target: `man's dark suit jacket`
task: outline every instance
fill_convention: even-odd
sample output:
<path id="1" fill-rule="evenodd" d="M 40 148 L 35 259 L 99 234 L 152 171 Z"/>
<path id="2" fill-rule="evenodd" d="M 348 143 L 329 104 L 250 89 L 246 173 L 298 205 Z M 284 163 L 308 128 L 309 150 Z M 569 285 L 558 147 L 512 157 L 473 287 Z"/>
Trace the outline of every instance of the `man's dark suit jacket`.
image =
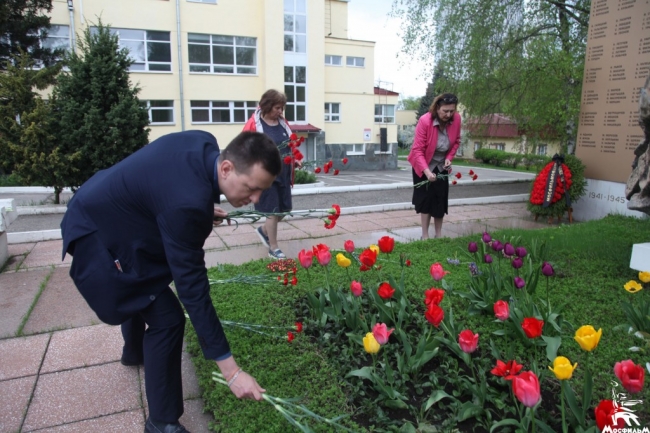
<path id="1" fill-rule="evenodd" d="M 74 257 L 70 273 L 80 291 L 101 320 L 110 324 L 119 324 L 147 306 L 174 281 L 178 296 L 188 313 L 197 333 L 205 358 L 221 360 L 230 354 L 229 346 L 209 295 L 209 284 L 204 259 L 203 243 L 212 231 L 214 203 L 219 203 L 220 192 L 216 175 L 216 165 L 219 149 L 215 137 L 205 131 L 189 131 L 163 136 L 108 169 L 98 172 L 78 189 L 70 203 L 61 225 L 63 240 L 63 256 L 67 251 L 74 256 L 74 242 L 90 233 L 99 238 L 97 252 L 91 257 Z"/>

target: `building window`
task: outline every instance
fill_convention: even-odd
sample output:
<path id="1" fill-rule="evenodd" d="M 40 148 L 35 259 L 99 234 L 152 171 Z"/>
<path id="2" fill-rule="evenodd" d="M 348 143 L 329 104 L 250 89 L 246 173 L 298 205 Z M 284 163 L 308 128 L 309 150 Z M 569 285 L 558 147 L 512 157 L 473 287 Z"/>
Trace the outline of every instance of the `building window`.
<path id="1" fill-rule="evenodd" d="M 340 103 L 325 103 L 324 106 L 325 112 L 325 116 L 324 120 L 327 122 L 340 122 Z"/>
<path id="2" fill-rule="evenodd" d="M 346 154 L 349 155 L 365 155 L 365 143 L 359 143 L 355 144 L 349 144 L 345 145 L 346 149 Z"/>
<path id="3" fill-rule="evenodd" d="M 375 123 L 394 123 L 395 119 L 395 105 L 385 105 L 375 104 L 375 115 L 374 119 Z"/>
<path id="4" fill-rule="evenodd" d="M 129 71 L 171 71 L 171 53 L 170 32 L 115 28 L 110 28 L 111 34 L 116 34 L 119 38 L 119 44 L 121 48 L 127 48 L 130 56 L 134 63 L 130 67 Z"/>
<path id="5" fill-rule="evenodd" d="M 342 64 L 342 56 L 330 55 L 325 55 L 325 65 L 337 66 L 341 66 Z"/>
<path id="6" fill-rule="evenodd" d="M 547 145 L 545 144 L 539 144 L 537 148 L 537 154 L 540 155 L 546 155 L 547 153 Z"/>
<path id="7" fill-rule="evenodd" d="M 480 142 L 474 142 L 474 151 L 477 151 L 481 149 L 481 147 L 482 147 Z"/>
<path id="8" fill-rule="evenodd" d="M 493 149 L 504 151 L 505 149 L 505 143 L 491 143 L 490 146 Z"/>
<path id="9" fill-rule="evenodd" d="M 245 123 L 254 112 L 257 106 L 257 101 L 190 101 L 191 111 L 192 123 Z"/>
<path id="10" fill-rule="evenodd" d="M 306 11 L 306 0 L 284 0 L 284 52 L 306 53 L 306 26 L 307 22 Z"/>
<path id="11" fill-rule="evenodd" d="M 48 48 L 53 51 L 59 49 L 66 51 L 70 51 L 70 27 L 66 25 L 51 25 L 50 29 L 47 32 L 47 36 L 42 40 L 41 44 L 43 48 Z"/>
<path id="12" fill-rule="evenodd" d="M 186 0 L 189 2 L 203 3 L 210 4 L 217 4 L 217 0 Z"/>
<path id="13" fill-rule="evenodd" d="M 287 120 L 295 122 L 306 122 L 306 67 L 302 66 L 285 66 L 284 69 L 285 94 L 287 98 L 287 103 L 285 109 L 285 116 Z"/>
<path id="14" fill-rule="evenodd" d="M 346 64 L 347 66 L 360 67 L 364 67 L 365 62 L 365 58 L 361 57 L 355 57 L 347 56 L 346 59 Z"/>
<path id="15" fill-rule="evenodd" d="M 149 116 L 150 125 L 174 125 L 174 105 L 172 100 L 151 100 L 149 101 L 145 101 Z"/>
<path id="16" fill-rule="evenodd" d="M 225 36 L 188 33 L 188 46 L 189 68 L 190 72 L 196 72 L 226 74 L 257 74 L 256 53 L 256 47 L 257 39 L 253 37 Z"/>

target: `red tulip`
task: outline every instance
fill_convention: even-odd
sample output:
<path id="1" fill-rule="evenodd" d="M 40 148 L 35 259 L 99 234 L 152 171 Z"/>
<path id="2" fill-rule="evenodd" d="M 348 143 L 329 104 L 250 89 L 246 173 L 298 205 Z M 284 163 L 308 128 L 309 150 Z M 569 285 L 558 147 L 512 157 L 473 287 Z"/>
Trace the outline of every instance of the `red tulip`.
<path id="1" fill-rule="evenodd" d="M 436 304 L 430 304 L 425 314 L 425 319 L 437 328 L 440 324 L 444 318 L 444 310 Z"/>
<path id="2" fill-rule="evenodd" d="M 361 296 L 362 292 L 362 285 L 361 283 L 356 281 L 352 281 L 350 287 L 350 289 L 354 296 L 358 297 Z"/>
<path id="3" fill-rule="evenodd" d="M 631 393 L 638 393 L 642 391 L 644 385 L 645 369 L 640 365 L 635 365 L 633 361 L 629 360 L 624 360 L 626 361 L 617 362 L 614 367 L 614 372 L 626 390 Z"/>
<path id="4" fill-rule="evenodd" d="M 344 243 L 344 247 L 345 251 L 349 253 L 353 253 L 355 248 L 354 242 L 351 240 L 346 240 Z"/>
<path id="5" fill-rule="evenodd" d="M 612 400 L 601 400 L 597 407 L 594 410 L 596 421 L 597 426 L 600 432 L 607 426 L 614 428 L 622 428 L 626 427 L 625 417 L 618 418 L 615 425 L 613 415 L 620 410 L 615 406 Z"/>
<path id="6" fill-rule="evenodd" d="M 303 326 L 302 322 L 295 322 L 295 328 L 297 333 L 301 333 L 303 330 Z"/>
<path id="7" fill-rule="evenodd" d="M 449 271 L 445 271 L 440 263 L 434 263 L 430 268 L 430 273 L 434 280 L 439 281 L 443 279 L 446 274 L 450 273 Z"/>
<path id="8" fill-rule="evenodd" d="M 380 345 L 385 345 L 388 341 L 389 337 L 394 330 L 393 328 L 389 330 L 385 324 L 381 323 L 376 323 L 372 330 L 372 334 Z"/>
<path id="9" fill-rule="evenodd" d="M 524 319 L 521 325 L 523 330 L 527 337 L 532 339 L 537 338 L 541 336 L 543 327 L 545 322 L 537 319 L 533 317 L 524 318 Z"/>
<path id="10" fill-rule="evenodd" d="M 466 353 L 471 353 L 475 351 L 478 344 L 479 334 L 474 334 L 471 330 L 467 329 L 460 332 L 458 339 L 459 345 L 462 351 Z"/>
<path id="11" fill-rule="evenodd" d="M 378 246 L 381 252 L 386 253 L 390 253 L 393 251 L 395 242 L 393 237 L 386 236 L 382 236 L 378 241 Z"/>
<path id="12" fill-rule="evenodd" d="M 292 342 L 295 338 L 295 336 L 293 332 L 289 331 L 288 330 L 287 335 L 288 342 Z"/>
<path id="13" fill-rule="evenodd" d="M 495 302 L 494 307 L 493 305 L 495 315 L 498 320 L 503 321 L 507 320 L 509 317 L 509 304 L 502 300 L 498 300 L 500 301 Z"/>
<path id="14" fill-rule="evenodd" d="M 297 285 L 298 281 L 296 276 L 293 276 L 290 282 L 293 286 Z"/>
<path id="15" fill-rule="evenodd" d="M 412 263 L 411 262 L 408 258 L 405 263 L 405 266 L 410 267 Z"/>
<path id="16" fill-rule="evenodd" d="M 298 254 L 298 258 L 300 263 L 303 268 L 307 269 L 312 265 L 313 261 L 313 253 L 312 251 L 303 249 Z"/>
<path id="17" fill-rule="evenodd" d="M 366 249 L 360 254 L 359 259 L 362 264 L 368 268 L 371 268 L 375 264 L 377 256 L 376 252 L 370 249 Z"/>
<path id="18" fill-rule="evenodd" d="M 430 305 L 432 304 L 439 305 L 444 298 L 445 292 L 443 289 L 433 288 L 429 288 L 431 289 L 425 290 L 425 299 L 424 301 L 425 305 Z"/>
<path id="19" fill-rule="evenodd" d="M 385 282 L 380 285 L 380 286 L 378 290 L 378 295 L 383 299 L 390 299 L 393 295 L 395 291 L 390 285 L 389 283 Z"/>
<path id="20" fill-rule="evenodd" d="M 519 364 L 514 360 L 508 361 L 508 363 L 505 363 L 497 359 L 497 365 L 490 371 L 493 375 L 497 376 L 502 377 L 506 380 L 512 380 L 515 376 L 523 367 L 523 365 Z"/>
<path id="21" fill-rule="evenodd" d="M 313 247 L 313 253 L 316 257 L 318 261 L 321 266 L 327 266 L 331 259 L 331 254 L 328 247 L 323 244 L 318 244 Z"/>
<path id="22" fill-rule="evenodd" d="M 512 386 L 513 392 L 517 398 L 524 406 L 532 408 L 540 401 L 541 397 L 538 377 L 533 372 L 527 371 L 518 375 L 513 378 Z"/>

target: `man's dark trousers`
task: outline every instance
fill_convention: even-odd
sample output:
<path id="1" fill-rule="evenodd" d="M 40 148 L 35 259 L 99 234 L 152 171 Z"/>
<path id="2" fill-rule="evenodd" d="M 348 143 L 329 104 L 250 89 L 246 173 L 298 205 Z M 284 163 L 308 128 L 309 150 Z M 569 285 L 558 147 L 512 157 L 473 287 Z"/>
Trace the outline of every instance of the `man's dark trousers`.
<path id="1" fill-rule="evenodd" d="M 177 422 L 183 413 L 183 401 L 181 371 L 182 344 L 184 332 L 185 317 L 179 301 L 168 286 L 145 308 L 122 324 L 122 332 L 125 342 L 123 358 L 134 363 L 144 359 L 145 375 L 145 386 L 150 418 L 156 421 L 171 423 Z M 103 273 L 102 261 L 105 248 L 97 235 L 93 233 L 74 241 L 73 265 L 70 273 L 81 294 L 102 320 L 102 309 L 108 307 L 107 303 L 112 296 L 102 296 L 102 292 L 110 291 L 110 276 Z M 81 269 L 96 269 L 90 276 L 80 280 Z M 145 322 L 148 326 L 145 332 Z"/>

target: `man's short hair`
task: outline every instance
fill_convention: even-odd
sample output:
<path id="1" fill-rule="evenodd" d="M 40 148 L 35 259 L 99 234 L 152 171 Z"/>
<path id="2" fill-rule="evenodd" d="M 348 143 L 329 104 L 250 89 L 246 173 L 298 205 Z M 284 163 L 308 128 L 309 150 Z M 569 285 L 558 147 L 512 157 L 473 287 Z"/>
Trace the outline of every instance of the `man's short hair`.
<path id="1" fill-rule="evenodd" d="M 266 135 L 261 133 L 250 131 L 244 131 L 234 138 L 220 154 L 220 161 L 228 160 L 232 162 L 237 172 L 242 173 L 248 173 L 252 166 L 259 164 L 269 173 L 274 176 L 278 176 L 282 168 L 282 163 L 279 151 L 275 143 Z"/>

